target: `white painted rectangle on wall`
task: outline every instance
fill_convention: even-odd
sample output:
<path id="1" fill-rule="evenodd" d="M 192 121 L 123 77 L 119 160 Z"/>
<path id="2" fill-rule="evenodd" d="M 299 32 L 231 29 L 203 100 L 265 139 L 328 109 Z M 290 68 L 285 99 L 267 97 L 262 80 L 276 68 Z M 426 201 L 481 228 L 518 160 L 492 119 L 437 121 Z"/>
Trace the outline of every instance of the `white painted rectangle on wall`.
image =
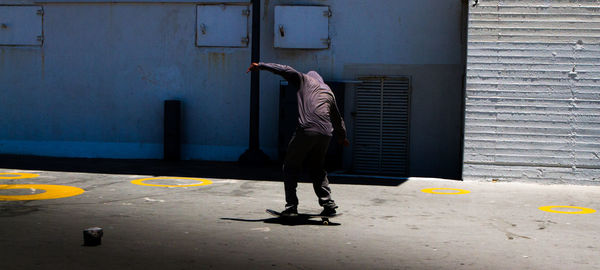
<path id="1" fill-rule="evenodd" d="M 329 48 L 330 41 L 329 36 L 329 18 L 331 14 L 328 6 L 275 6 L 274 37 L 274 48 L 281 48 L 310 49 L 324 49 Z"/>
<path id="2" fill-rule="evenodd" d="M 43 40 L 42 29 L 42 24 L 43 10 L 41 6 L 0 6 L 0 46 L 21 46 L 42 45 Z"/>
<path id="3" fill-rule="evenodd" d="M 248 5 L 231 5 L 221 4 L 219 5 L 197 5 L 197 12 L 196 43 L 198 47 L 247 47 L 249 42 L 248 31 L 248 22 L 250 15 L 250 9 Z"/>

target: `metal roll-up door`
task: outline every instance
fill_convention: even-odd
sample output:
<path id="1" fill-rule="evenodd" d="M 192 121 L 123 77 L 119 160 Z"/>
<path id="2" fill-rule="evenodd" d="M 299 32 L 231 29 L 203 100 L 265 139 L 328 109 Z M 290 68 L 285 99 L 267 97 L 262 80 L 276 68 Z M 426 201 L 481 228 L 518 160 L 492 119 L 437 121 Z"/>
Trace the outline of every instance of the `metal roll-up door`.
<path id="1" fill-rule="evenodd" d="M 409 115 L 410 101 L 410 80 L 406 77 L 370 77 L 368 78 L 361 78 L 362 82 L 357 86 L 355 99 L 356 109 L 353 159 L 354 172 L 360 173 L 403 176 L 408 176 Z"/>
<path id="2" fill-rule="evenodd" d="M 552 183 L 576 183 L 597 185 L 600 181 L 600 55 L 600 0 L 575 1 L 495 0 L 491 1 L 479 1 L 478 5 L 472 5 L 469 10 L 465 113 L 463 180 L 496 181 L 526 181 Z"/>

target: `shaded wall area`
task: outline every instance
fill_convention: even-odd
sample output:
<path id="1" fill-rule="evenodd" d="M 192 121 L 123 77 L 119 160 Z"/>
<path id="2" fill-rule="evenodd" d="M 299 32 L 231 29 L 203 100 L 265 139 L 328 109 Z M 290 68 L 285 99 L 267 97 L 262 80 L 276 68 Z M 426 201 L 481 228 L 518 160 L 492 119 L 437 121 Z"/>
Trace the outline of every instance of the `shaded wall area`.
<path id="1" fill-rule="evenodd" d="M 329 5 L 332 12 L 329 29 L 332 42 L 328 50 L 304 50 L 270 49 L 273 43 L 273 10 L 272 6 L 291 3 L 287 1 L 269 1 L 263 15 L 264 23 L 267 27 L 262 37 L 262 48 L 270 48 L 262 53 L 262 61 L 274 61 L 291 65 L 300 71 L 316 70 L 328 81 L 354 81 L 363 76 L 408 76 L 412 79 L 410 150 L 410 176 L 427 176 L 460 179 L 462 164 L 462 102 L 465 48 L 465 1 L 303 1 L 302 4 Z M 278 115 L 267 108 L 276 108 L 278 100 L 279 77 L 265 72 L 261 78 L 261 144 L 267 144 L 276 140 L 277 132 L 270 133 L 269 123 L 276 122 Z M 346 88 L 345 103 L 345 119 L 351 136 L 353 126 L 352 115 L 354 108 L 354 85 L 350 83 Z M 345 149 L 345 169 L 352 169 L 352 147 Z"/>

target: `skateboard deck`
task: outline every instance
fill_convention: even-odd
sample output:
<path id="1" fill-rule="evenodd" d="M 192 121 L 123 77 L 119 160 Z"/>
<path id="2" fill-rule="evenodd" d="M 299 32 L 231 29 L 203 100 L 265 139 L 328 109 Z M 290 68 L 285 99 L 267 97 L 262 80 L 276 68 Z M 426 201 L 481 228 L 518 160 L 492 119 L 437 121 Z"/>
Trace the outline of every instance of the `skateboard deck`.
<path id="1" fill-rule="evenodd" d="M 281 212 L 276 211 L 271 209 L 266 209 L 266 212 L 269 214 L 279 218 L 292 219 L 304 219 L 306 220 L 314 218 L 320 218 L 323 223 L 323 224 L 328 225 L 329 223 L 329 219 L 342 215 L 341 213 L 338 213 L 332 216 L 327 216 L 316 214 L 302 213 L 298 213 L 298 215 L 296 216 L 282 216 Z"/>

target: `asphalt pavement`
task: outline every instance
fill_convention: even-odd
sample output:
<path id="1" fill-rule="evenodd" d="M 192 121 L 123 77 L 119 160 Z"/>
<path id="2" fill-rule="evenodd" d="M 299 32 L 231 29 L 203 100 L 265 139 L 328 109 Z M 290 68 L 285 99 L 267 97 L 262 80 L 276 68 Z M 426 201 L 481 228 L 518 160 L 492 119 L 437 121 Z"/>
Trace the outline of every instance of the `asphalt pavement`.
<path id="1" fill-rule="evenodd" d="M 550 185 L 509 182 L 470 182 L 427 178 L 385 179 L 370 177 L 331 177 L 333 197 L 343 215 L 332 219 L 330 225 L 323 225 L 319 219 L 283 221 L 265 213 L 266 208 L 282 210 L 284 202 L 281 174 L 276 166 L 261 167 L 243 166 L 231 163 L 181 162 L 56 159 L 0 156 L 0 269 L 339 269 L 600 269 L 600 211 L 600 186 Z M 317 213 L 321 210 L 309 182 L 299 184 L 300 212 Z M 91 227 L 101 227 L 104 233 L 99 246 L 84 246 L 82 231 Z"/>

